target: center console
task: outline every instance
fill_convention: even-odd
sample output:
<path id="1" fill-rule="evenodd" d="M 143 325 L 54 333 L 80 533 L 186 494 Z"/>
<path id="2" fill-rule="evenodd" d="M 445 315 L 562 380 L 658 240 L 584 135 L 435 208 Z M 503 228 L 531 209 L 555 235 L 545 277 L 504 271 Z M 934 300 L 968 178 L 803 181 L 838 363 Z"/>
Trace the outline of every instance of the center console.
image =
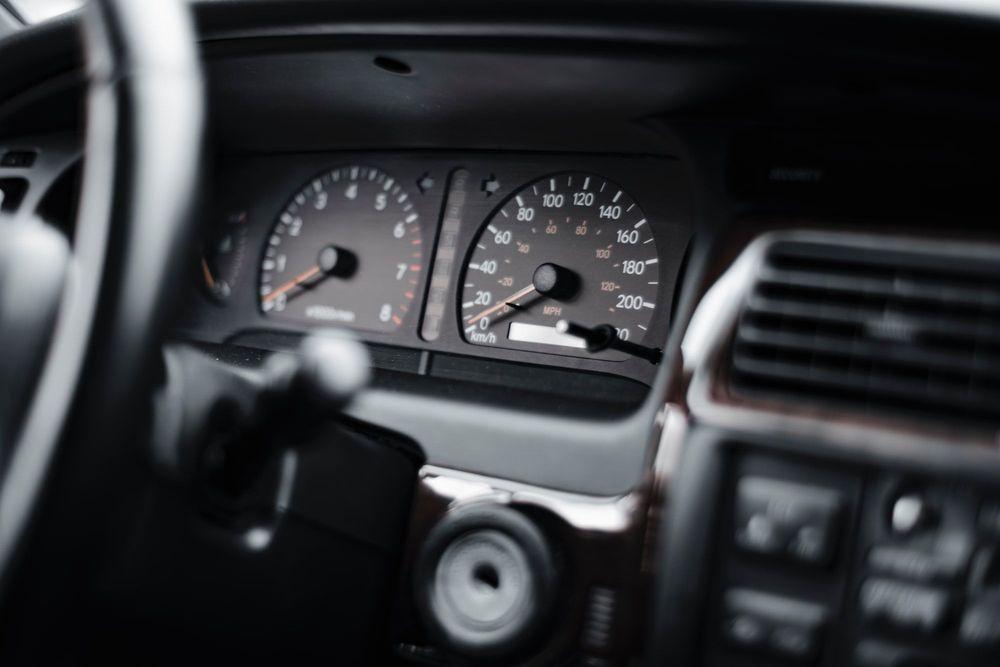
<path id="1" fill-rule="evenodd" d="M 981 667 L 1000 664 L 1000 469 L 996 455 L 996 412 L 978 407 L 994 405 L 991 323 L 996 315 L 986 296 L 996 290 L 994 246 L 947 241 L 925 242 L 902 236 L 862 237 L 842 233 L 786 231 L 759 236 L 711 285 L 695 313 L 683 345 L 685 372 L 672 391 L 671 409 L 685 416 L 687 426 L 679 474 L 662 474 L 668 510 L 660 525 L 657 600 L 651 653 L 656 664 L 746 667 L 753 665 L 820 665 L 832 667 Z M 966 401 L 963 412 L 933 398 L 940 394 Z"/>
<path id="2" fill-rule="evenodd" d="M 1000 530 L 1000 506 L 985 481 L 957 483 L 897 466 L 839 464 L 828 459 L 778 453 L 768 443 L 706 433 L 696 441 L 725 473 L 715 501 L 700 508 L 701 519 L 710 525 L 703 563 L 687 564 L 709 593 L 699 612 L 701 633 L 676 635 L 684 653 L 703 656 L 705 665 L 811 664 L 883 667 L 910 665 L 994 665 L 1000 645 Z M 675 611 L 660 609 L 675 631 L 684 631 Z"/>

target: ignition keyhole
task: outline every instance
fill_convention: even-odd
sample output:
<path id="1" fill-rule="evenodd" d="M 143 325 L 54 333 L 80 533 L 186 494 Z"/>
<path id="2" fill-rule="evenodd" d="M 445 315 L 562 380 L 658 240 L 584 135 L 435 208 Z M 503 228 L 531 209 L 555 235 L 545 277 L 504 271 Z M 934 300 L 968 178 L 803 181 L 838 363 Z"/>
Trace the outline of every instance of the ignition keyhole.
<path id="1" fill-rule="evenodd" d="M 493 565 L 486 563 L 478 563 L 473 570 L 473 578 L 476 583 L 494 590 L 498 589 L 500 585 L 498 570 Z"/>

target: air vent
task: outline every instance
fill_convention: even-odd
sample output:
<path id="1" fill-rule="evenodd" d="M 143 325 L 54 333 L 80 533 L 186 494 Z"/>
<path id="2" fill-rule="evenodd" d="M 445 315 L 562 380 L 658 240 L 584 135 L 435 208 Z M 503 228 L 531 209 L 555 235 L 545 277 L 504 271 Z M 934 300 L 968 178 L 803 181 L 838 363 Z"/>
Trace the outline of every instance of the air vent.
<path id="1" fill-rule="evenodd" d="M 910 245 L 898 239 L 851 241 L 779 240 L 767 247 L 755 284 L 748 295 L 733 344 L 731 381 L 735 394 L 835 407 L 845 405 L 868 412 L 900 411 L 933 419 L 1000 424 L 1000 250 L 990 254 L 986 245 L 959 251 L 950 246 Z"/>

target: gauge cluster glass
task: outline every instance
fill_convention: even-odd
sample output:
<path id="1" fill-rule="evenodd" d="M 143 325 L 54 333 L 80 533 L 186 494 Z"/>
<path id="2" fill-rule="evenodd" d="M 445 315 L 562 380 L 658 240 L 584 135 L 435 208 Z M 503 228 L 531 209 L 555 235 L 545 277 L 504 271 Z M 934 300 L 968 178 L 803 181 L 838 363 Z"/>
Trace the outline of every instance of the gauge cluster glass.
<path id="1" fill-rule="evenodd" d="M 362 330 L 386 332 L 398 329 L 408 315 L 419 287 L 422 270 L 422 230 L 420 218 L 402 185 L 389 175 L 373 167 L 354 165 L 333 170 L 313 179 L 298 191 L 280 214 L 266 240 L 260 267 L 260 308 L 267 316 L 325 325 L 340 325 Z"/>
<path id="2" fill-rule="evenodd" d="M 487 220 L 472 247 L 465 269 L 459 305 L 461 326 L 465 340 L 471 344 L 530 349 L 543 346 L 560 353 L 586 354 L 584 341 L 556 329 L 560 319 L 590 327 L 610 324 L 621 339 L 642 342 L 656 312 L 659 281 L 659 255 L 649 222 L 638 203 L 616 183 L 596 174 L 574 172 L 546 176 L 518 190 Z"/>
<path id="3" fill-rule="evenodd" d="M 312 327 L 342 327 L 355 330 L 396 368 L 433 374 L 449 368 L 462 375 L 480 359 L 618 374 L 642 382 L 650 380 L 666 337 L 676 282 L 692 229 L 689 198 L 680 162 L 666 157 L 427 152 L 367 152 L 235 156 L 223 166 L 214 207 L 216 224 L 205 233 L 204 251 L 197 274 L 203 297 L 184 333 L 214 341 L 278 350 Z"/>

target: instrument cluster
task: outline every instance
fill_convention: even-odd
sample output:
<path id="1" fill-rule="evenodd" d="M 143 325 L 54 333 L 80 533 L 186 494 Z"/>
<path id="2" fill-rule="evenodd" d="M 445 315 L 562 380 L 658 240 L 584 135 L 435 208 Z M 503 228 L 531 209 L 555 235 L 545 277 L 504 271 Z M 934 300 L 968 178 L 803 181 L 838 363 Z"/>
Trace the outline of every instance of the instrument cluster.
<path id="1" fill-rule="evenodd" d="M 183 325 L 190 337 L 217 342 L 242 342 L 266 332 L 295 333 L 314 327 L 348 327 L 373 344 L 609 372 L 641 379 L 649 378 L 666 336 L 681 264 L 691 236 L 690 195 L 677 160 L 667 157 L 413 153 L 322 154 L 241 156 L 223 164 L 211 230 L 206 232 L 197 277 L 202 295 Z"/>

